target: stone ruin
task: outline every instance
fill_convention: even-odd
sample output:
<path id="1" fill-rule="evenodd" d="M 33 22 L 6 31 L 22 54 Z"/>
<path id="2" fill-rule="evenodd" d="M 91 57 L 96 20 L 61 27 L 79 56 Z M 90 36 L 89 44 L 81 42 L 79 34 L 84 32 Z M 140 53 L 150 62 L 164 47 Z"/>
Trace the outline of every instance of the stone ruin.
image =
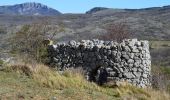
<path id="1" fill-rule="evenodd" d="M 79 42 L 73 41 L 73 40 L 66 44 L 67 43 L 58 43 L 57 45 L 53 45 L 49 46 L 48 50 L 51 64 L 55 64 L 59 70 L 64 70 L 68 68 L 75 68 L 80 67 L 84 69 L 86 73 L 86 77 L 89 81 L 93 81 L 99 83 L 97 84 L 101 84 L 112 81 L 116 82 L 125 81 L 139 87 L 145 87 L 150 86 L 151 66 L 151 58 L 149 50 L 149 45 L 148 41 L 139 41 L 136 39 L 126 39 L 119 43 L 111 41 L 104 41 L 95 39 L 93 40 L 83 40 Z"/>

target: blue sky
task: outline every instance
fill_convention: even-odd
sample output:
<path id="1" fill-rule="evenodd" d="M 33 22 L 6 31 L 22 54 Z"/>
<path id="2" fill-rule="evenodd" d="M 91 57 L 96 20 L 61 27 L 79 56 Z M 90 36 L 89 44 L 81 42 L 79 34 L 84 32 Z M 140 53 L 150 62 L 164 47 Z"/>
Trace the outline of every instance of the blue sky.
<path id="1" fill-rule="evenodd" d="M 22 3 L 27 2 L 38 2 L 44 4 L 48 6 L 56 9 L 63 13 L 83 13 L 90 9 L 94 7 L 101 7 L 118 8 L 140 8 L 155 7 L 167 5 L 170 5 L 170 0 L 0 0 L 0 5 L 10 5 Z"/>

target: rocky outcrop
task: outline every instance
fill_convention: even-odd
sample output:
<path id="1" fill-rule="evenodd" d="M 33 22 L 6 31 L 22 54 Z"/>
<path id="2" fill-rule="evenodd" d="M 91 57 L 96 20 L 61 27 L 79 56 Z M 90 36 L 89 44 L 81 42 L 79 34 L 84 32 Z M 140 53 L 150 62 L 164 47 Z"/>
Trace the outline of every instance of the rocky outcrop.
<path id="1" fill-rule="evenodd" d="M 86 76 L 88 80 L 98 82 L 96 83 L 102 84 L 106 82 L 113 81 L 126 81 L 134 85 L 141 87 L 145 87 L 151 84 L 150 83 L 149 77 L 150 79 L 151 64 L 151 59 L 149 49 L 149 45 L 148 41 L 139 41 L 136 39 L 126 39 L 119 43 L 111 41 L 91 40 L 93 41 L 87 40 L 82 40 L 81 42 L 71 41 L 67 44 L 63 43 L 55 45 L 50 46 L 48 51 L 49 53 L 51 64 L 55 64 L 58 69 L 60 70 L 64 70 L 71 67 L 75 68 L 77 67 L 81 67 L 85 70 L 87 74 Z"/>

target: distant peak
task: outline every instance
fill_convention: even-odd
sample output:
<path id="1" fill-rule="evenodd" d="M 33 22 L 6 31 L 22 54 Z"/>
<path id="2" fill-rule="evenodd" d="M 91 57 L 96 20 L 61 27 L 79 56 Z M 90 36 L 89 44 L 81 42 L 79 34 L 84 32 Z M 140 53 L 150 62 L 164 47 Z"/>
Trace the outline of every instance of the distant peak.
<path id="1" fill-rule="evenodd" d="M 59 15 L 62 14 L 58 11 L 43 4 L 34 2 L 27 2 L 25 3 L 13 5 L 4 6 L 0 6 L 0 11 L 2 14 L 6 14 L 19 15 L 40 15 L 38 16 L 42 15 L 49 16 L 53 15 L 51 16 L 55 15 Z"/>
<path id="2" fill-rule="evenodd" d="M 32 2 L 27 2 L 25 3 L 19 4 L 17 5 L 22 5 L 23 7 L 27 7 L 40 8 L 49 8 L 47 6 L 40 3 Z"/>

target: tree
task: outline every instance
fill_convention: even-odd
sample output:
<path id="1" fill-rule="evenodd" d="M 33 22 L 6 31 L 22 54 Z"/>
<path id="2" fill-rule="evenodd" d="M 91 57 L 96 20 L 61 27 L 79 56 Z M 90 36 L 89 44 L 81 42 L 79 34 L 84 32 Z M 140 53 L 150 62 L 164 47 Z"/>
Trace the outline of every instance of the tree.
<path id="1" fill-rule="evenodd" d="M 64 29 L 62 25 L 62 27 L 58 25 L 49 25 L 49 23 L 48 22 L 44 22 L 42 23 L 36 23 L 28 25 L 24 25 L 21 29 L 12 36 L 11 41 L 12 47 L 12 51 L 16 51 L 14 52 L 16 53 L 27 58 L 27 61 L 29 57 L 30 58 L 39 62 L 43 62 L 44 59 L 47 54 L 46 45 L 44 45 L 44 40 L 50 39 L 49 40 L 55 39 L 53 37 L 58 33 L 65 30 Z"/>
<path id="2" fill-rule="evenodd" d="M 105 26 L 104 28 L 107 32 L 108 33 L 103 35 L 102 34 L 101 39 L 108 40 L 114 40 L 119 42 L 126 38 L 130 38 L 131 34 L 132 34 L 130 30 L 129 29 L 128 24 L 127 26 L 125 22 L 119 22 L 117 23 L 112 23 Z"/>

